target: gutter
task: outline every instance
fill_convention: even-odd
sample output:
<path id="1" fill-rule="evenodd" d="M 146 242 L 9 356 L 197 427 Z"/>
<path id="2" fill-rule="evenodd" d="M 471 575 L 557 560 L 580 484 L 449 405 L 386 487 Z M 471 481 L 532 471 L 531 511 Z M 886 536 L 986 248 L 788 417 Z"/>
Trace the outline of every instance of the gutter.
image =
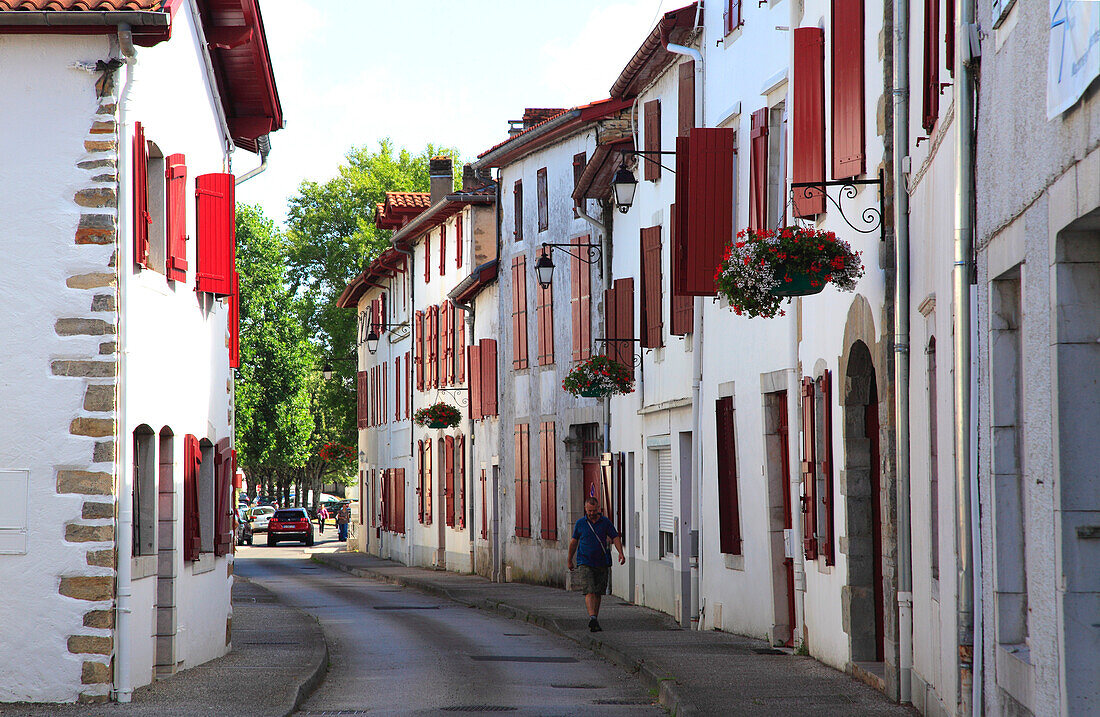
<path id="1" fill-rule="evenodd" d="M 396 250 L 411 257 L 411 253 L 399 248 L 397 244 L 411 236 L 415 236 L 422 226 L 426 224 L 438 214 L 447 203 L 461 202 L 467 204 L 490 204 L 496 202 L 496 195 L 482 195 L 457 193 L 448 195 L 426 210 L 422 211 L 401 228 L 394 232 L 391 238 L 391 246 Z"/>
<path id="2" fill-rule="evenodd" d="M 126 25 L 126 32 L 130 32 L 133 27 L 170 29 L 171 19 L 167 13 L 144 11 L 81 11 L 77 12 L 59 11 L 18 11 L 0 11 L 0 27 L 70 27 L 93 26 L 119 26 L 119 32 Z"/>
<path id="3" fill-rule="evenodd" d="M 256 140 L 261 160 L 260 165 L 235 180 L 235 186 L 239 186 L 246 181 L 262 173 L 267 169 L 268 162 L 268 158 L 271 149 L 270 136 L 267 134 L 261 136 Z"/>

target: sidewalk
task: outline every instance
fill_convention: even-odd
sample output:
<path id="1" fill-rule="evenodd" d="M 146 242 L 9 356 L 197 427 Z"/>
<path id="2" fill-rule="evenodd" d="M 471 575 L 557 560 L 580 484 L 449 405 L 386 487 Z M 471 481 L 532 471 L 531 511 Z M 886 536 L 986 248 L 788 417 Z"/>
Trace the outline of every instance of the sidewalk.
<path id="1" fill-rule="evenodd" d="M 313 551 L 312 559 L 358 576 L 373 578 L 450 599 L 461 604 L 495 612 L 536 625 L 570 639 L 630 671 L 638 672 L 647 686 L 658 691 L 660 702 L 677 715 L 891 715 L 916 715 L 915 711 L 888 701 L 882 693 L 810 658 L 775 652 L 765 642 L 715 631 L 697 632 L 680 628 L 670 617 L 646 608 L 630 605 L 615 596 L 604 597 L 600 618 L 604 632 L 589 633 L 580 594 L 552 588 L 514 583 L 493 583 L 481 577 L 409 567 L 360 553 Z"/>
<path id="2" fill-rule="evenodd" d="M 224 715 L 266 717 L 290 715 L 323 679 L 328 663 L 328 650 L 319 624 L 305 613 L 278 602 L 270 592 L 238 577 L 233 585 L 232 653 L 135 690 L 130 704 L 109 703 L 93 705 L 61 704 L 0 704 L 0 715 L 7 717 L 38 715 L 113 715 L 129 717 L 182 717 Z"/>

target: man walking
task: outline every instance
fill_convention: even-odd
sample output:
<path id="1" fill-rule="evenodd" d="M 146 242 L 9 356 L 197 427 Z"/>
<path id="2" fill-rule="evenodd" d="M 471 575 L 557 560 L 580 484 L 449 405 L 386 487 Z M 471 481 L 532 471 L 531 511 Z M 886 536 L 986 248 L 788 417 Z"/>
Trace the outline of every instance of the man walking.
<path id="1" fill-rule="evenodd" d="M 585 502 L 585 517 L 580 518 L 575 525 L 568 550 L 568 568 L 572 571 L 575 566 L 574 559 L 576 555 L 576 567 L 585 597 L 585 602 L 589 617 L 589 628 L 591 632 L 602 631 L 598 618 L 602 595 L 607 591 L 611 562 L 611 551 L 607 545 L 610 540 L 617 551 L 620 565 L 626 562 L 619 533 L 609 519 L 602 515 L 598 499 L 590 496 Z"/>
<path id="2" fill-rule="evenodd" d="M 338 511 L 336 518 L 336 522 L 338 530 L 338 537 L 340 541 L 346 542 L 348 535 L 349 512 L 348 509 L 347 504 L 343 504 Z"/>

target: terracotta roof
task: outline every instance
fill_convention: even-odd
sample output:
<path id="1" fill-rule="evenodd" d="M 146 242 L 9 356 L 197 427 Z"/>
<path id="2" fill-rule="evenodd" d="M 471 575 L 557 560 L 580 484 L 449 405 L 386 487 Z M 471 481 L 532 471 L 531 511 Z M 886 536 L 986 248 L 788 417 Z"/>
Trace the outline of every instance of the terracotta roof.
<path id="1" fill-rule="evenodd" d="M 104 12 L 127 11 L 160 11 L 165 4 L 165 0 L 0 0 L 0 11 L 93 11 Z"/>
<path id="2" fill-rule="evenodd" d="M 619 99 L 632 98 L 636 95 L 671 64 L 677 55 L 666 50 L 667 43 L 681 44 L 693 30 L 696 17 L 697 1 L 691 4 L 666 13 L 649 34 L 624 68 L 610 90 L 611 97 Z"/>
<path id="3" fill-rule="evenodd" d="M 572 196 L 575 202 L 580 202 L 587 198 L 598 199 L 608 199 L 611 195 L 611 180 L 621 161 L 621 150 L 633 150 L 633 138 L 627 138 L 598 145 L 578 181 Z"/>
<path id="4" fill-rule="evenodd" d="M 566 111 L 566 108 L 526 108 L 522 118 L 522 122 L 525 128 L 538 124 Z"/>
<path id="5" fill-rule="evenodd" d="M 386 192 L 386 204 L 387 208 L 405 209 L 425 209 L 429 208 L 431 204 L 429 192 Z"/>
<path id="6" fill-rule="evenodd" d="M 569 132 L 575 131 L 588 122 L 603 119 L 630 106 L 629 102 L 609 98 L 583 105 L 564 111 L 497 144 L 479 155 L 475 167 L 496 167 L 518 158 Z M 506 152 L 497 152 L 506 148 Z"/>
<path id="7" fill-rule="evenodd" d="M 406 257 L 392 248 L 388 248 L 372 261 L 365 270 L 351 281 L 341 294 L 337 301 L 337 306 L 341 308 L 356 309 L 360 298 L 371 288 L 385 288 L 375 280 L 386 279 L 397 273 L 405 273 L 407 264 Z"/>
<path id="8" fill-rule="evenodd" d="M 398 229 L 418 214 L 424 211 L 430 207 L 430 193 L 424 192 L 385 192 L 385 202 L 376 205 L 375 222 L 376 227 L 380 229 Z"/>

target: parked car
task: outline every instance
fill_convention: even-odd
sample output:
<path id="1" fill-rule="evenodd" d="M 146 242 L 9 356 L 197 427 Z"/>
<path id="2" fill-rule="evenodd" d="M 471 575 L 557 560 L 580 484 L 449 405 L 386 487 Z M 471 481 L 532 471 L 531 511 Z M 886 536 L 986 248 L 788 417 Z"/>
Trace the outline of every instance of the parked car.
<path id="1" fill-rule="evenodd" d="M 253 532 L 267 532 L 270 518 L 276 512 L 275 508 L 268 506 L 259 506 L 249 510 L 247 515 L 252 527 Z"/>
<path id="2" fill-rule="evenodd" d="M 274 546 L 281 540 L 298 540 L 311 547 L 314 543 L 313 526 L 305 509 L 301 508 L 289 508 L 276 511 L 268 523 L 267 545 Z"/>
<path id="3" fill-rule="evenodd" d="M 247 544 L 252 546 L 254 538 L 253 530 L 247 516 L 247 508 L 243 506 L 238 509 L 237 514 L 236 543 L 238 546 Z"/>

